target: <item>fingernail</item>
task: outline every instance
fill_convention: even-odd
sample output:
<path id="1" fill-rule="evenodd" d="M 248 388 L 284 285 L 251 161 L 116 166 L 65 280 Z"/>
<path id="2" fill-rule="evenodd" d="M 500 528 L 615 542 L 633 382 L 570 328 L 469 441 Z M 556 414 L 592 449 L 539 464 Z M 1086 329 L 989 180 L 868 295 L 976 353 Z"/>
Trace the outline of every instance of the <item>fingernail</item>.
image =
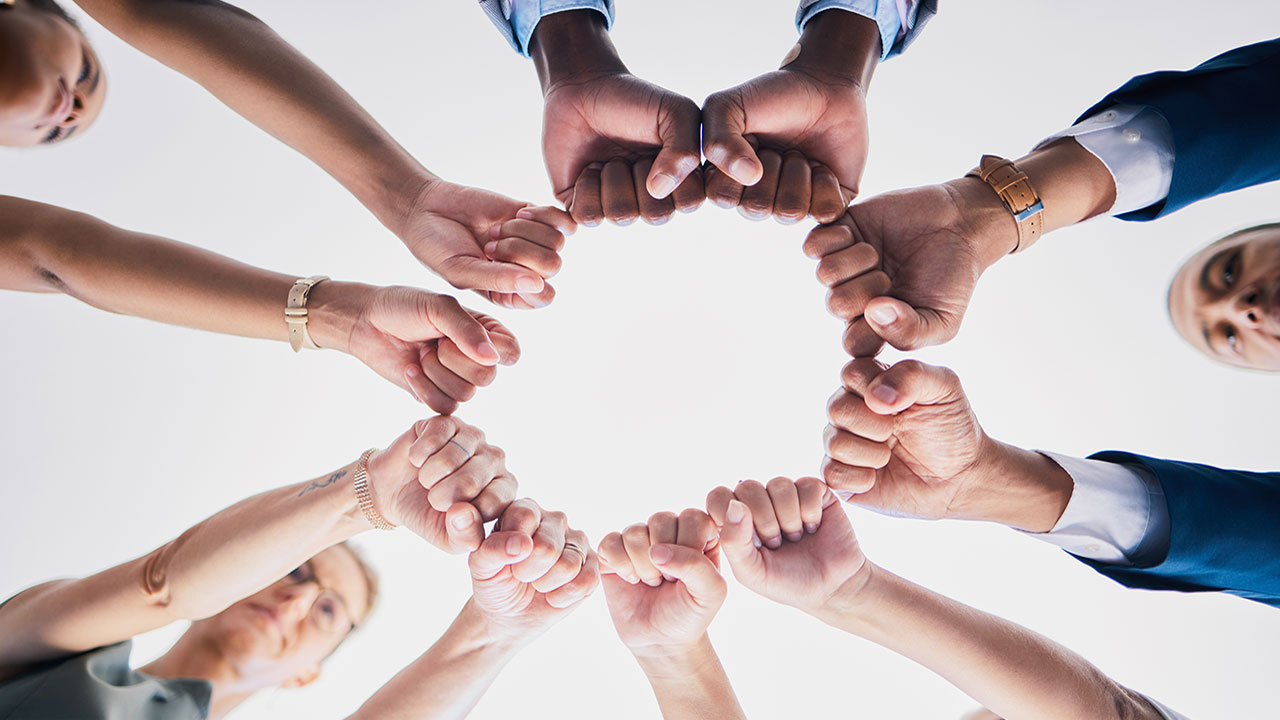
<path id="1" fill-rule="evenodd" d="M 763 220 L 769 214 L 765 211 L 752 209 L 739 204 L 738 209 L 739 214 L 743 217 L 750 220 L 755 221 Z"/>
<path id="2" fill-rule="evenodd" d="M 498 247 L 498 244 L 495 240 L 486 244 L 483 249 L 486 255 L 492 258 Z"/>
<path id="3" fill-rule="evenodd" d="M 805 523 L 804 526 L 805 533 L 810 534 L 816 533 L 819 527 L 817 523 Z"/>
<path id="4" fill-rule="evenodd" d="M 619 218 L 614 221 L 616 225 L 624 227 L 632 224 L 635 222 L 635 218 Z"/>
<path id="5" fill-rule="evenodd" d="M 603 164 L 598 162 L 593 162 L 589 164 L 586 168 L 596 170 L 602 169 Z"/>
<path id="6" fill-rule="evenodd" d="M 898 398 L 898 394 L 889 386 L 881 384 L 871 389 L 871 394 L 883 403 L 890 405 L 894 404 Z"/>
<path id="7" fill-rule="evenodd" d="M 788 226 L 793 225 L 799 222 L 801 218 L 795 216 L 775 215 L 775 219 L 777 223 Z"/>
<path id="8" fill-rule="evenodd" d="M 755 177 L 757 171 L 755 162 L 748 158 L 744 157 L 733 162 L 730 168 L 730 174 L 734 176 L 738 181 L 744 184 L 750 184 L 745 181 L 749 178 Z"/>
<path id="9" fill-rule="evenodd" d="M 496 239 L 500 236 L 501 232 L 501 225 L 495 225 L 491 227 L 491 228 L 489 233 L 491 237 Z"/>
<path id="10" fill-rule="evenodd" d="M 670 216 L 662 216 L 660 217 L 652 218 L 647 221 L 650 225 L 654 226 L 658 226 L 666 224 L 670 220 Z"/>
<path id="11" fill-rule="evenodd" d="M 730 209 L 735 207 L 736 203 L 728 198 L 717 197 L 715 198 L 710 198 L 711 202 L 721 209 Z"/>
<path id="12" fill-rule="evenodd" d="M 776 537 L 771 537 L 765 541 L 764 540 L 764 545 L 770 549 L 778 549 L 782 544 L 782 538 L 774 536 Z"/>
<path id="13" fill-rule="evenodd" d="M 753 533 L 752 540 L 753 546 L 758 549 L 764 546 L 760 539 L 757 535 Z"/>
<path id="14" fill-rule="evenodd" d="M 522 547 L 522 538 L 519 536 L 512 536 L 507 540 L 505 548 L 508 555 L 513 556 L 517 556 L 520 554 Z"/>
<path id="15" fill-rule="evenodd" d="M 656 579 L 651 581 L 645 580 L 645 584 L 651 587 L 660 587 L 662 583 L 661 579 Z"/>
<path id="16" fill-rule="evenodd" d="M 837 498 L 843 502 L 849 502 L 849 501 L 853 495 L 852 491 L 842 490 L 835 490 L 833 491 Z"/>
<path id="17" fill-rule="evenodd" d="M 454 518 L 452 521 L 452 526 L 457 529 L 462 529 L 471 525 L 472 520 L 470 516 L 466 515 L 462 515 Z"/>
<path id="18" fill-rule="evenodd" d="M 804 536 L 804 532 L 796 532 L 792 533 L 787 533 L 785 537 L 790 542 L 797 542 L 801 540 Z"/>
<path id="19" fill-rule="evenodd" d="M 500 359 L 500 355 L 496 347 L 491 343 L 486 341 L 481 343 L 477 348 L 480 355 L 490 359 L 496 360 Z"/>
<path id="20" fill-rule="evenodd" d="M 726 521 L 730 523 L 736 524 L 740 522 L 744 519 L 745 514 L 743 505 L 736 501 L 731 501 L 726 512 Z"/>
<path id="21" fill-rule="evenodd" d="M 406 367 L 405 373 L 408 377 L 415 378 L 421 376 L 421 371 L 419 367 L 415 365 L 410 365 Z"/>
<path id="22" fill-rule="evenodd" d="M 517 218 L 529 220 L 533 220 L 534 216 L 531 210 L 527 208 L 517 211 L 516 216 Z"/>
<path id="23" fill-rule="evenodd" d="M 651 187 L 651 195 L 657 199 L 665 198 L 674 190 L 677 184 L 674 177 L 665 173 L 660 173 L 654 176 L 650 183 Z"/>
<path id="24" fill-rule="evenodd" d="M 662 576 L 664 581 L 669 582 L 675 582 L 676 580 L 674 577 L 663 571 Z"/>
<path id="25" fill-rule="evenodd" d="M 585 220 L 581 223 L 587 227 L 592 228 L 596 227 L 600 225 L 600 220 L 590 219 L 592 220 Z"/>
<path id="26" fill-rule="evenodd" d="M 663 564 L 669 562 L 672 557 L 672 550 L 668 547 L 659 545 L 651 547 L 649 552 L 650 558 L 655 564 Z"/>
<path id="27" fill-rule="evenodd" d="M 876 306 L 867 311 L 868 317 L 877 324 L 883 326 L 893 324 L 898 318 L 897 310 L 890 306 Z"/>
<path id="28" fill-rule="evenodd" d="M 543 288 L 543 282 L 539 279 L 527 276 L 522 276 L 516 279 L 515 287 L 517 292 L 528 293 L 535 293 L 540 292 Z"/>

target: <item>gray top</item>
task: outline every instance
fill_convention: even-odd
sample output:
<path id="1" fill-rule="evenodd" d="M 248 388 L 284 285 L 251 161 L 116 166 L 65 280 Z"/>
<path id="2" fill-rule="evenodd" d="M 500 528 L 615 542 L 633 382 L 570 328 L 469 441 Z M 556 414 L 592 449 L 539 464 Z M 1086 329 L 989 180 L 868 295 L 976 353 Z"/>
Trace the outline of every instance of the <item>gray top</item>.
<path id="1" fill-rule="evenodd" d="M 46 663 L 19 677 L 0 684 L 0 720 L 207 720 L 212 687 L 210 683 L 201 680 L 156 678 L 134 671 L 129 664 L 131 640 L 85 652 L 63 660 Z"/>

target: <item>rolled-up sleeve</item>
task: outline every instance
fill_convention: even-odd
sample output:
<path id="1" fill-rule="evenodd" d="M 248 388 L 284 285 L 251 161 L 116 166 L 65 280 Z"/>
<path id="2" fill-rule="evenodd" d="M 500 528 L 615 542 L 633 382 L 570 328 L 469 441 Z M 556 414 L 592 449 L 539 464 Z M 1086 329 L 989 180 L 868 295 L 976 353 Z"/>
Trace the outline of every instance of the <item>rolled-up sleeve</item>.
<path id="1" fill-rule="evenodd" d="M 527 57 L 532 34 L 541 18 L 551 14 L 573 10 L 597 10 L 605 19 L 606 27 L 612 27 L 614 15 L 614 0 L 479 0 L 479 5 L 516 51 Z"/>
<path id="2" fill-rule="evenodd" d="M 879 29 L 882 41 L 881 61 L 901 52 L 919 35 L 927 21 L 936 13 L 937 0 L 801 0 L 796 17 L 797 28 L 802 31 L 809 20 L 820 12 L 836 9 L 854 13 L 873 20 Z"/>

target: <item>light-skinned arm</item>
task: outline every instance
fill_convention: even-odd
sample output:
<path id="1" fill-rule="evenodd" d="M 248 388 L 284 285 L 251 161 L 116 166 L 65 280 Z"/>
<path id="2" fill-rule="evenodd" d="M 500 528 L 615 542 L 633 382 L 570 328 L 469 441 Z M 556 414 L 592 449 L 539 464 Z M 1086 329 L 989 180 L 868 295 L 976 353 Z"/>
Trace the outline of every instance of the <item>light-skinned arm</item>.
<path id="1" fill-rule="evenodd" d="M 718 567 L 719 553 L 716 529 L 707 513 L 690 508 L 681 513 L 661 512 L 650 517 L 647 523 L 636 524 L 605 536 L 599 548 L 606 599 L 618 636 L 633 654 L 648 679 L 665 720 L 722 720 L 745 717 L 706 630 L 725 600 L 727 589 Z"/>
<path id="2" fill-rule="evenodd" d="M 6 640 L 0 648 L 0 675 L 11 674 L 29 665 L 121 641 L 176 621 L 206 618 L 273 583 L 326 548 L 372 528 L 355 502 L 353 463 L 318 478 L 261 493 L 218 512 L 147 555 L 84 578 L 53 581 L 25 590 L 0 607 L 0 632 Z M 448 416 L 420 421 L 369 460 L 368 479 L 376 510 L 392 523 L 404 526 L 438 547 L 454 553 L 475 550 L 484 538 L 483 522 L 495 518 L 515 497 L 516 482 L 505 470 L 501 450 L 485 444 L 478 430 Z M 476 449 L 464 459 L 452 440 Z"/>
<path id="3" fill-rule="evenodd" d="M 312 160 L 344 186 L 408 247 L 415 257 L 457 287 L 478 290 L 493 302 L 512 307 L 537 307 L 550 302 L 553 293 L 544 281 L 559 268 L 558 249 L 575 224 L 565 213 L 546 207 L 533 220 L 544 229 L 513 222 L 528 205 L 496 194 L 443 181 L 413 158 L 336 82 L 252 14 L 221 1 L 175 2 L 168 0 L 84 0 L 78 4 L 104 27 L 141 51 L 199 83 L 237 113 Z M 485 249 L 494 240 L 499 247 Z"/>
<path id="4" fill-rule="evenodd" d="M 887 343 L 904 350 L 945 342 L 956 335 L 976 283 L 984 271 L 1019 245 L 1015 219 L 992 188 L 976 177 L 962 177 L 939 184 L 891 192 L 855 204 L 837 222 L 814 229 L 807 238 L 803 250 L 818 261 L 817 278 L 829 288 L 828 309 L 847 323 L 844 339 L 845 349 L 854 357 L 873 356 Z M 1015 160 L 1017 167 L 1028 175 L 1044 206 L 1044 234 L 1104 213 L 1115 201 L 1115 180 L 1104 164 L 1072 138 L 1062 138 Z"/>
<path id="5" fill-rule="evenodd" d="M 511 504 L 502 515 L 499 526 L 470 556 L 469 562 L 474 594 L 442 637 L 427 652 L 392 679 L 351 716 L 351 720 L 441 720 L 466 717 L 514 654 L 578 607 L 599 583 L 598 563 L 584 533 L 570 527 L 563 513 L 544 510 L 533 500 L 521 499 Z"/>
<path id="6" fill-rule="evenodd" d="M 118 228 L 87 215 L 18 198 L 0 197 L 0 288 L 32 292 L 62 293 L 104 310 L 219 333 L 284 341 L 289 339 L 283 312 L 288 293 L 298 276 L 262 270 L 187 244 Z M 495 378 L 497 363 L 513 364 L 520 352 L 513 335 L 493 318 L 461 307 L 452 297 L 410 287 L 379 287 L 335 280 L 320 283 L 310 292 L 307 329 L 315 344 L 348 353 L 438 412 L 451 412 Z"/>
<path id="7" fill-rule="evenodd" d="M 896 576 L 869 562 L 861 551 L 848 518 L 834 495 L 819 480 L 775 478 L 766 486 L 754 483 L 713 490 L 708 499 L 708 511 L 721 527 L 721 548 L 738 581 L 771 600 L 798 608 L 832 626 L 871 641 L 927 667 L 1006 720 L 1067 720 L 1077 718 L 1159 720 L 1160 716 L 1140 695 L 1119 685 L 1082 658 L 1054 642 L 1021 626 L 961 604 Z M 762 540 L 760 548 L 753 541 L 753 534 Z"/>

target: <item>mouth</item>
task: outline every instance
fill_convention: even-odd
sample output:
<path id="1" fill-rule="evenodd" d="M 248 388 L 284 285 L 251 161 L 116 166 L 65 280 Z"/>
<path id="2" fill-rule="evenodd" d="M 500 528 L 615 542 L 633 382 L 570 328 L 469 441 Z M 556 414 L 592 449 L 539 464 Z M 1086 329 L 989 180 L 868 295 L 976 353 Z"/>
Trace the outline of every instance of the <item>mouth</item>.
<path id="1" fill-rule="evenodd" d="M 282 624 L 276 612 L 266 607 L 258 605 L 249 605 L 255 615 L 263 620 L 274 632 L 283 646 L 284 642 L 284 632 Z"/>
<path id="2" fill-rule="evenodd" d="M 70 115 L 73 108 L 74 99 L 63 78 L 59 77 L 57 82 L 55 99 L 45 120 L 45 125 L 55 125 L 61 122 Z"/>

